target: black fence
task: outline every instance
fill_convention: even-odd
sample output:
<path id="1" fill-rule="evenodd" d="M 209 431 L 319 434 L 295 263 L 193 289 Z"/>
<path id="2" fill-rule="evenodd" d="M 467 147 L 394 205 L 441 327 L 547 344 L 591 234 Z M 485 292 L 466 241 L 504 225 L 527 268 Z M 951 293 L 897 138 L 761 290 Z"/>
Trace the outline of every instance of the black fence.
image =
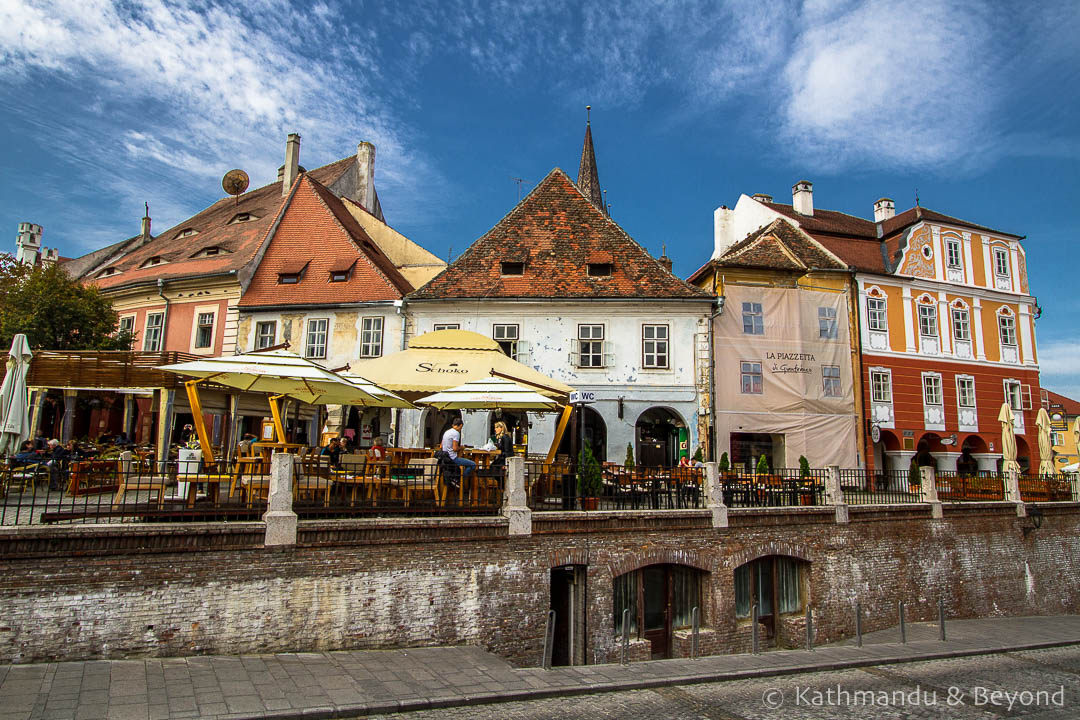
<path id="1" fill-rule="evenodd" d="M 171 462 L 162 468 L 137 462 L 126 465 L 115 459 L 52 464 L 0 465 L 0 525 L 64 523 L 258 520 L 266 510 L 270 486 L 269 466 L 259 458 L 244 458 L 237 461 L 209 466 L 193 462 Z M 333 467 L 323 458 L 295 462 L 293 477 L 293 510 L 302 518 L 365 516 L 369 515 L 496 514 L 503 503 L 504 473 L 502 469 L 479 469 L 463 476 L 456 466 L 441 467 L 434 459 L 399 465 L 387 462 L 353 463 Z"/>
<path id="2" fill-rule="evenodd" d="M 704 467 L 630 467 L 605 464 L 580 477 L 577 466 L 565 461 L 546 462 L 538 460 L 525 460 L 525 484 L 529 507 L 535 510 L 624 510 L 647 509 L 692 509 L 705 507 Z"/>
<path id="3" fill-rule="evenodd" d="M 724 504 L 730 507 L 760 507 L 813 506 L 825 504 L 825 479 L 828 471 L 821 469 L 813 469 L 803 470 L 795 469 L 779 469 L 767 474 L 752 474 L 720 473 L 720 484 Z"/>
<path id="4" fill-rule="evenodd" d="M 913 482 L 915 478 L 909 475 L 908 471 L 884 471 L 880 470 L 870 471 L 863 469 L 840 469 L 840 483 L 845 502 L 852 505 L 875 504 L 901 504 L 922 502 L 921 481 Z"/>
<path id="5" fill-rule="evenodd" d="M 1002 501 L 1006 499 L 1004 476 L 993 473 L 966 473 L 951 471 L 938 471 L 935 476 L 938 499 L 942 502 L 965 502 Z"/>
<path id="6" fill-rule="evenodd" d="M 1067 502 L 1072 500 L 1072 482 L 1070 476 L 1066 474 L 1040 475 L 1029 474 L 1022 474 L 1017 477 L 1021 499 L 1025 502 Z"/>

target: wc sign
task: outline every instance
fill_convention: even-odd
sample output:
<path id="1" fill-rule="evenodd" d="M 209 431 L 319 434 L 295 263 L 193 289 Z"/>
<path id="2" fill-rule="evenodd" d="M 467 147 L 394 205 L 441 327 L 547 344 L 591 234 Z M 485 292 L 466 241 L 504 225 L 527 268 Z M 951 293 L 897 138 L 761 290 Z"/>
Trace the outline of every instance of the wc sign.
<path id="1" fill-rule="evenodd" d="M 572 391 L 569 396 L 571 404 L 591 404 L 596 402 L 596 391 Z"/>

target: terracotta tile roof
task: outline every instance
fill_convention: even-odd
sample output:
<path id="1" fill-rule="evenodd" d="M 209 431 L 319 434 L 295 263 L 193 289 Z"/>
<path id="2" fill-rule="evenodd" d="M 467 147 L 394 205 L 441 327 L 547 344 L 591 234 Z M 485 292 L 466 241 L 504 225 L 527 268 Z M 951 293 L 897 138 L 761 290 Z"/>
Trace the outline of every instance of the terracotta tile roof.
<path id="1" fill-rule="evenodd" d="M 921 221 L 937 222 L 956 225 L 982 231 L 1019 238 L 1022 236 L 997 230 L 943 214 L 924 207 L 917 206 L 894 216 L 881 224 L 882 237 L 887 237 Z"/>
<path id="2" fill-rule="evenodd" d="M 101 258 L 82 272 L 81 277 L 107 290 L 130 285 L 151 282 L 158 278 L 172 279 L 238 272 L 251 262 L 280 210 L 283 201 L 280 180 L 237 197 L 224 198 L 197 214 L 145 241 L 139 236 L 117 246 L 117 252 Z M 320 183 L 331 184 L 352 168 L 356 161 L 354 155 L 311 171 L 308 175 Z M 229 222 L 243 212 L 256 218 L 245 222 Z M 199 256 L 206 248 L 220 248 L 218 254 Z M 160 264 L 146 265 L 153 258 L 160 258 Z M 182 236 L 186 230 L 194 230 L 194 234 Z"/>
<path id="3" fill-rule="evenodd" d="M 859 271 L 883 274 L 888 273 L 882 252 L 883 244 L 881 240 L 858 237 L 846 237 L 823 234 L 817 235 L 812 234 L 822 245 L 845 262 L 851 268 Z"/>
<path id="4" fill-rule="evenodd" d="M 1071 399 L 1058 393 L 1043 388 L 1046 392 L 1051 405 L 1060 405 L 1067 416 L 1080 416 L 1080 402 Z"/>
<path id="5" fill-rule="evenodd" d="M 796 220 L 802 229 L 813 236 L 820 234 L 833 234 L 877 239 L 878 235 L 876 224 L 872 221 L 835 211 L 814 209 L 814 214 L 810 216 L 800 214 L 790 205 L 771 202 L 765 202 L 758 200 L 761 204 L 781 214 Z"/>
<path id="6" fill-rule="evenodd" d="M 555 168 L 516 207 L 441 273 L 409 297 L 419 299 L 454 298 L 711 298 L 708 293 L 692 286 L 673 275 L 589 200 L 561 169 Z M 595 251 L 610 253 L 613 267 L 611 276 L 590 277 L 585 270 Z M 524 256 L 528 256 L 522 276 L 501 276 L 501 263 L 505 261 L 519 262 Z"/>
<path id="7" fill-rule="evenodd" d="M 806 233 L 800 230 L 784 219 L 776 219 L 727 249 L 715 262 L 717 266 L 765 268 L 802 271 L 813 268 L 826 269 L 847 269 L 841 260 Z"/>
<path id="8" fill-rule="evenodd" d="M 269 237 L 250 282 L 239 302 L 240 307 L 324 305 L 395 300 L 412 291 L 412 287 L 348 211 L 338 197 L 307 174 L 302 174 L 288 201 L 280 222 Z M 278 281 L 281 274 L 298 274 L 303 274 L 297 283 L 282 284 Z M 331 282 L 331 271 L 348 270 L 347 280 Z"/>

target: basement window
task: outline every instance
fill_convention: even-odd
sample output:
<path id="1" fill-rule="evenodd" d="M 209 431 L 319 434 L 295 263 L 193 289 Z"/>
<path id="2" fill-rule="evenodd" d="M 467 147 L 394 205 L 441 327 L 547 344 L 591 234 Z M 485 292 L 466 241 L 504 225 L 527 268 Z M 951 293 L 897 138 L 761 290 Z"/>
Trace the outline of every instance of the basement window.
<path id="1" fill-rule="evenodd" d="M 587 263 L 587 275 L 591 277 L 607 277 L 612 275 L 613 267 L 611 263 Z"/>
<path id="2" fill-rule="evenodd" d="M 501 264 L 501 275 L 506 276 L 522 276 L 524 273 L 524 262 L 511 262 L 503 261 Z"/>

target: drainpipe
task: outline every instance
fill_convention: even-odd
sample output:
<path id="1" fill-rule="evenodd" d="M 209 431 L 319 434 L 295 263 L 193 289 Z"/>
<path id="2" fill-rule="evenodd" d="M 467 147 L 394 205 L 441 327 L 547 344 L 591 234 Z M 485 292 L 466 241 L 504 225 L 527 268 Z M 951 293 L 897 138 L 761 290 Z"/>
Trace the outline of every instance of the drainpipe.
<path id="1" fill-rule="evenodd" d="M 716 424 L 717 420 L 716 395 L 716 364 L 714 340 L 714 319 L 723 312 L 723 303 L 717 293 L 717 278 L 718 272 L 714 267 L 713 286 L 713 293 L 716 310 L 710 314 L 708 322 L 708 344 L 710 356 L 709 369 L 710 413 L 711 426 L 709 432 L 709 452 L 706 459 L 714 463 L 717 459 L 716 450 L 718 439 Z"/>
<path id="2" fill-rule="evenodd" d="M 170 300 L 164 294 L 165 281 L 161 278 L 158 278 L 156 284 L 157 284 L 158 294 L 163 300 L 165 304 L 162 321 L 161 351 L 165 350 L 167 342 L 167 326 L 169 315 Z"/>
<path id="3" fill-rule="evenodd" d="M 399 350 L 405 350 L 407 345 L 407 317 L 406 313 L 407 307 L 405 299 L 394 300 L 394 305 L 401 321 L 400 344 Z M 394 432 L 392 447 L 399 447 L 400 433 L 400 423 L 402 410 L 399 408 L 394 408 L 392 412 Z"/>

